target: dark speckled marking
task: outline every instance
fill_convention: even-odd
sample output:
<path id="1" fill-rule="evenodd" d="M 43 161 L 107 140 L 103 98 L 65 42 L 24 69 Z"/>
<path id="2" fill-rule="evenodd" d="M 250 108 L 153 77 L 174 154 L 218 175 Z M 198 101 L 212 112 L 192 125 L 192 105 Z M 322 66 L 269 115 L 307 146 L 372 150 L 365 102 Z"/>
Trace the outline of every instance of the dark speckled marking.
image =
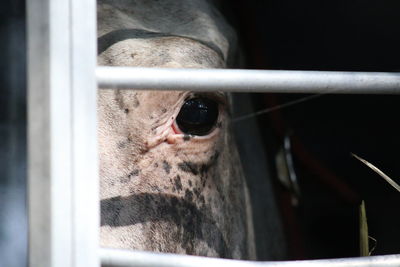
<path id="1" fill-rule="evenodd" d="M 128 176 L 134 177 L 132 176 L 138 176 L 139 172 L 139 170 L 137 169 L 135 169 L 131 172 L 130 172 Z"/>
<path id="2" fill-rule="evenodd" d="M 191 180 L 188 181 L 190 187 L 192 187 L 192 185 L 193 185 Z"/>
<path id="3" fill-rule="evenodd" d="M 208 172 L 211 166 L 213 166 L 217 161 L 219 157 L 219 153 L 217 150 L 216 152 L 210 159 L 207 163 L 203 163 L 199 164 L 192 162 L 186 161 L 182 162 L 177 165 L 179 169 L 185 172 L 191 173 L 195 175 L 200 174 L 198 173 L 204 174 Z"/>
<path id="4" fill-rule="evenodd" d="M 231 258 L 232 256 L 225 240 L 212 215 L 211 209 L 205 206 L 198 208 L 195 204 L 190 201 L 190 191 L 188 191 L 187 196 L 182 198 L 160 193 L 144 193 L 136 194 L 126 197 L 117 197 L 101 200 L 101 225 L 118 226 L 134 225 L 140 223 L 144 225 L 151 225 L 155 222 L 162 221 L 170 222 L 183 230 L 183 234 L 177 236 L 175 241 L 181 244 L 188 254 L 193 254 L 194 245 L 196 240 L 203 240 L 208 246 L 216 251 L 220 257 L 227 258 Z M 132 212 L 130 216 L 124 212 L 125 207 L 130 207 L 129 211 Z"/>
<path id="5" fill-rule="evenodd" d="M 127 147 L 130 142 L 131 144 L 131 140 L 132 141 L 130 137 L 129 137 L 125 140 L 123 140 L 117 143 L 117 147 L 118 149 L 122 149 Z"/>
<path id="6" fill-rule="evenodd" d="M 126 147 L 127 142 L 126 141 L 122 141 L 117 143 L 117 147 L 118 149 L 122 149 Z"/>
<path id="7" fill-rule="evenodd" d="M 200 198 L 199 199 L 203 206 L 204 204 L 205 206 L 205 200 L 204 196 L 200 196 Z"/>
<path id="8" fill-rule="evenodd" d="M 116 90 L 115 95 L 115 100 L 116 100 L 118 104 L 120 109 L 127 113 L 129 112 L 129 108 L 128 110 L 127 106 L 130 107 L 131 105 L 135 108 L 139 106 L 140 104 L 139 100 L 138 99 L 136 94 L 134 94 L 132 103 L 125 103 L 126 98 L 125 100 L 123 93 L 122 95 L 121 90 Z"/>
<path id="9" fill-rule="evenodd" d="M 162 110 L 162 113 L 166 113 L 167 111 L 167 109 L 166 108 L 162 108 L 161 112 Z"/>
<path id="10" fill-rule="evenodd" d="M 132 107 L 138 108 L 136 107 L 140 106 L 140 103 L 136 95 L 137 94 L 135 94 L 132 105 L 134 106 Z"/>
<path id="11" fill-rule="evenodd" d="M 115 99 L 120 109 L 123 110 L 125 109 L 124 104 L 123 97 L 120 90 L 115 90 L 114 95 L 115 93 Z"/>
<path id="12" fill-rule="evenodd" d="M 181 179 L 179 175 L 177 175 L 174 180 L 175 187 L 173 188 L 176 189 L 177 191 L 181 191 L 182 190 L 182 186 Z"/>
<path id="13" fill-rule="evenodd" d="M 185 141 L 189 141 L 191 139 L 191 135 L 186 134 L 183 136 L 183 140 Z"/>
<path id="14" fill-rule="evenodd" d="M 178 163 L 178 168 L 185 172 L 191 173 L 195 175 L 197 175 L 199 173 L 197 164 L 196 164 L 192 162 L 184 161 L 185 162 Z"/>
<path id="15" fill-rule="evenodd" d="M 144 154 L 148 152 L 149 150 L 148 143 L 145 143 L 146 146 L 144 147 L 139 147 L 139 152 L 140 154 Z"/>
<path id="16" fill-rule="evenodd" d="M 152 190 L 153 191 L 157 192 L 161 192 L 161 189 L 156 185 L 151 185 L 150 187 Z"/>
<path id="17" fill-rule="evenodd" d="M 122 176 L 124 177 L 119 177 L 119 181 L 122 183 L 126 183 L 130 182 L 131 178 L 132 177 L 126 176 Z"/>
<path id="18" fill-rule="evenodd" d="M 171 169 L 171 165 L 166 161 L 164 159 L 163 164 L 163 168 L 166 173 L 169 174 Z"/>
<path id="19" fill-rule="evenodd" d="M 199 198 L 200 194 L 200 190 L 197 188 L 196 187 L 193 191 L 197 198 Z"/>
<path id="20" fill-rule="evenodd" d="M 202 164 L 200 168 L 200 173 L 204 174 L 208 172 L 208 171 L 211 166 L 212 165 Z"/>
<path id="21" fill-rule="evenodd" d="M 192 191 L 191 191 L 188 189 L 186 189 L 185 192 L 185 197 L 184 195 L 185 200 L 189 201 L 190 202 L 194 201 L 193 200 L 193 195 Z"/>
<path id="22" fill-rule="evenodd" d="M 119 179 L 121 183 L 127 183 L 131 181 L 131 177 L 132 178 L 139 175 L 139 171 L 138 169 L 134 169 L 134 170 L 130 172 L 127 176 L 120 177 Z"/>

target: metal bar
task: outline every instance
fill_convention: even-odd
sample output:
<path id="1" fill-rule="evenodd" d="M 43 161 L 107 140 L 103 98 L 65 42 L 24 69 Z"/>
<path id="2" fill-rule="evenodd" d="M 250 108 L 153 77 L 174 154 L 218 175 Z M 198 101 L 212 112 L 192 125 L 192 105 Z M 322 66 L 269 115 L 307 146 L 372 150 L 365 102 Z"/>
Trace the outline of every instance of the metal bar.
<path id="1" fill-rule="evenodd" d="M 98 254 L 99 242 L 100 209 L 98 160 L 97 123 L 97 86 L 95 74 L 97 63 L 97 23 L 96 18 L 97 0 L 69 0 L 71 4 L 71 56 L 72 62 L 71 66 L 72 82 L 72 151 L 72 172 L 73 178 L 72 183 L 73 251 L 73 267 L 98 267 L 100 263 Z"/>
<path id="2" fill-rule="evenodd" d="M 71 266 L 72 243 L 71 205 L 70 201 L 71 195 L 71 153 L 70 149 L 71 143 L 70 124 L 70 62 L 68 53 L 63 53 L 69 49 L 70 35 L 63 32 L 68 29 L 69 19 L 69 7 L 66 1 L 53 1 L 54 5 L 58 5 L 59 9 L 52 7 L 50 0 L 44 1 L 27 1 L 28 51 L 28 185 L 29 235 L 29 267 L 41 266 L 45 267 L 56 266 L 64 267 Z M 58 38 L 59 42 L 56 49 L 53 38 Z M 59 64 L 54 64 L 56 55 Z M 56 76 L 62 73 L 64 78 Z M 66 15 L 60 14 L 63 9 Z M 54 111 L 56 105 L 58 113 Z"/>
<path id="3" fill-rule="evenodd" d="M 358 72 L 295 71 L 261 70 L 215 69 L 173 69 L 151 68 L 113 67 L 97 67 L 96 72 L 99 87 L 103 88 L 167 90 L 217 91 L 244 92 L 301 93 L 381 94 L 400 94 L 400 73 Z"/>
<path id="4" fill-rule="evenodd" d="M 27 1 L 28 29 L 28 147 L 29 229 L 29 266 L 52 267 L 95 267 L 99 267 L 98 248 L 99 203 L 98 190 L 96 127 L 96 100 L 97 90 L 95 77 L 96 57 L 96 0 L 42 0 L 40 1 Z"/>
<path id="5" fill-rule="evenodd" d="M 318 260 L 262 262 L 258 261 L 247 261 L 224 259 L 213 258 L 194 256 L 171 254 L 167 254 L 139 251 L 134 251 L 111 249 L 101 249 L 100 254 L 101 262 L 103 267 L 128 267 L 132 266 L 151 267 L 185 267 L 183 266 L 192 267 L 214 266 L 221 267 L 225 266 L 234 267 L 303 267 L 307 266 L 346 267 L 353 267 L 357 266 L 368 267 L 394 267 L 400 266 L 400 255 L 394 255 L 376 256 L 352 258 L 330 259 Z"/>
<path id="6" fill-rule="evenodd" d="M 72 152 L 72 172 L 73 178 L 72 183 L 73 251 L 74 267 L 97 267 L 101 264 L 98 253 L 99 245 L 100 205 L 98 161 L 97 140 L 97 86 L 95 72 L 97 64 L 97 41 L 96 0 L 71 0 L 71 56 L 72 62 L 71 66 L 72 82 Z"/>

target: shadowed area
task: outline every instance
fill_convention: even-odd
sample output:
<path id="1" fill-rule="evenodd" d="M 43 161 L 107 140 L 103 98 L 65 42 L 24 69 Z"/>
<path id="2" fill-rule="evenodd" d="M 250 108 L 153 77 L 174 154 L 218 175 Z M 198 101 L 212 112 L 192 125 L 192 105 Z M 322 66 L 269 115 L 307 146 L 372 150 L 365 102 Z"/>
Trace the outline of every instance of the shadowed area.
<path id="1" fill-rule="evenodd" d="M 110 226 L 123 226 L 134 225 L 139 223 L 163 221 L 172 223 L 183 230 L 179 237 L 183 247 L 187 249 L 189 253 L 193 251 L 193 245 L 194 241 L 199 240 L 204 241 L 209 247 L 214 249 L 222 258 L 230 258 L 231 256 L 225 240 L 215 221 L 213 220 L 211 210 L 204 205 L 199 208 L 193 203 L 184 198 L 180 198 L 170 194 L 152 193 L 141 193 L 125 197 L 117 197 L 101 200 L 101 226 L 109 225 Z"/>
<path id="2" fill-rule="evenodd" d="M 27 105 L 26 88 L 27 84 L 26 63 L 27 54 L 26 47 L 26 2 L 21 0 L 4 0 L 0 5 L 0 81 L 1 86 L 0 91 L 1 95 L 0 100 L 0 267 L 19 267 L 28 265 L 28 235 L 27 192 Z"/>

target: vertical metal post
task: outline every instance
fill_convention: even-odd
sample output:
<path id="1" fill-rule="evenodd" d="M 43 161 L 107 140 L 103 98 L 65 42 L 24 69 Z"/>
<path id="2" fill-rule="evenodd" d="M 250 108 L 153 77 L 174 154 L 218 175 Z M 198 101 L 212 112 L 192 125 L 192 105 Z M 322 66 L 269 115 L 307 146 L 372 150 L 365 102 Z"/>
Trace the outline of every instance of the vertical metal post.
<path id="1" fill-rule="evenodd" d="M 52 266 L 63 267 L 95 267 L 99 266 L 98 247 L 99 210 L 96 123 L 96 101 L 97 89 L 95 77 L 96 57 L 96 0 L 36 0 L 27 2 L 28 30 L 28 150 L 29 238 L 29 266 L 48 267 Z"/>

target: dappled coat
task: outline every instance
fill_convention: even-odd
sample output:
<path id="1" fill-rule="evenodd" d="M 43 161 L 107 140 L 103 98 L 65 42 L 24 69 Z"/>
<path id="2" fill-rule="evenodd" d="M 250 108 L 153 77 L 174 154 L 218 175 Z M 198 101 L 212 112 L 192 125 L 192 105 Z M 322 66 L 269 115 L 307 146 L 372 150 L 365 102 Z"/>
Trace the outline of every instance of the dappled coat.
<path id="1" fill-rule="evenodd" d="M 107 247 L 135 249 L 243 259 L 254 258 L 253 232 L 247 189 L 237 151 L 230 131 L 229 114 L 229 97 L 223 93 L 201 93 L 172 91 L 168 92 L 100 89 L 98 102 L 101 191 L 101 245 Z M 223 68 L 234 62 L 235 34 L 223 19 L 220 13 L 205 0 L 99 0 L 98 5 L 98 29 L 99 65 L 115 66 L 185 68 Z"/>

